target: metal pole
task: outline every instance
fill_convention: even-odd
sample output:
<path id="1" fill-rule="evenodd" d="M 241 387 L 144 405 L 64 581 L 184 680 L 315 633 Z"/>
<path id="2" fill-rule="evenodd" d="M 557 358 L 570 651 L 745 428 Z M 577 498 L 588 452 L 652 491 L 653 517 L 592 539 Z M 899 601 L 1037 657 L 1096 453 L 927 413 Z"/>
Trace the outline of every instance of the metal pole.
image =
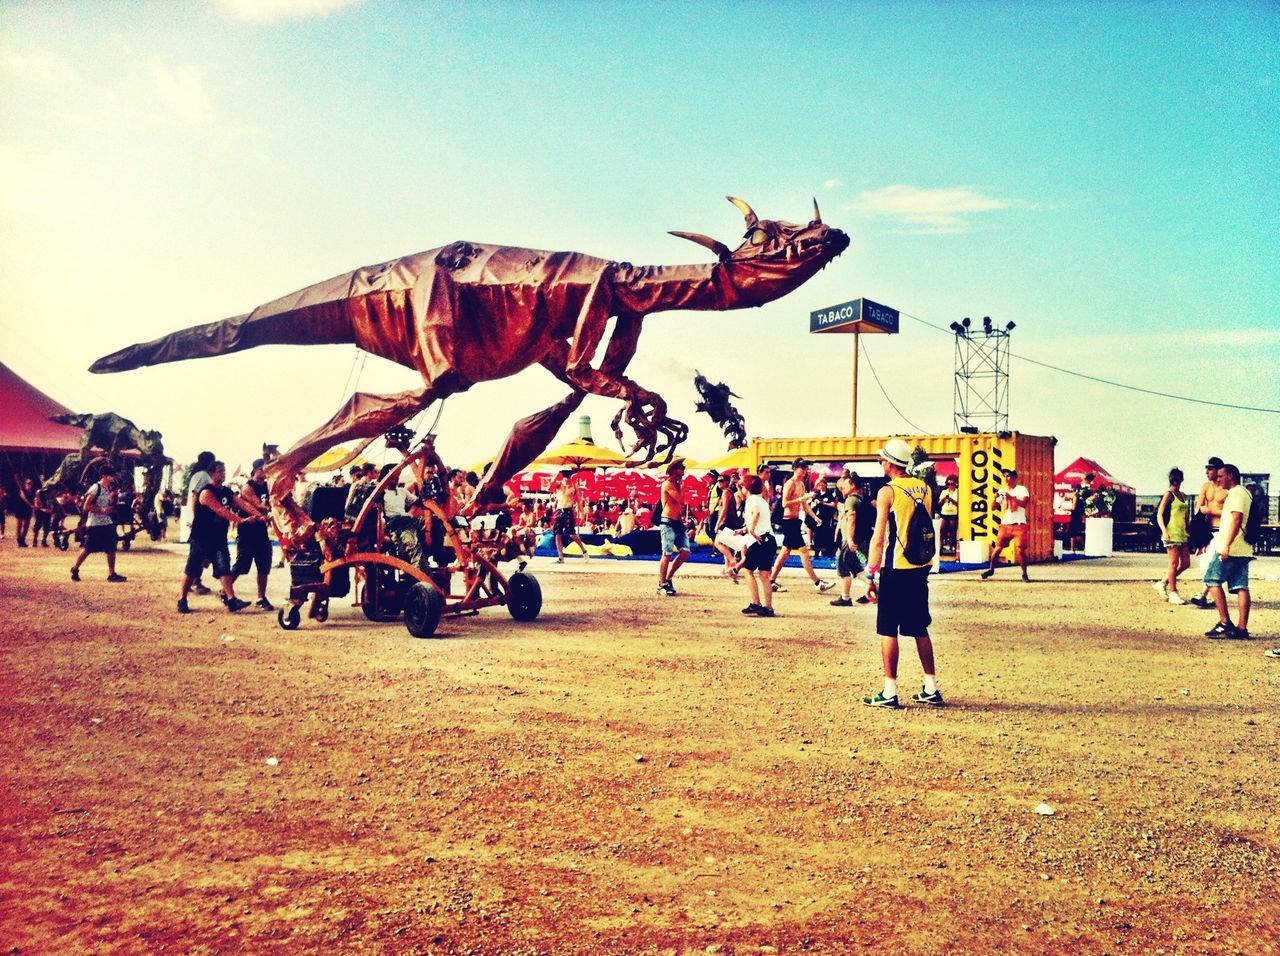
<path id="1" fill-rule="evenodd" d="M 860 334 L 856 327 L 853 336 L 853 363 L 852 386 L 852 411 L 851 436 L 856 437 L 857 433 L 858 384 L 859 346 Z"/>

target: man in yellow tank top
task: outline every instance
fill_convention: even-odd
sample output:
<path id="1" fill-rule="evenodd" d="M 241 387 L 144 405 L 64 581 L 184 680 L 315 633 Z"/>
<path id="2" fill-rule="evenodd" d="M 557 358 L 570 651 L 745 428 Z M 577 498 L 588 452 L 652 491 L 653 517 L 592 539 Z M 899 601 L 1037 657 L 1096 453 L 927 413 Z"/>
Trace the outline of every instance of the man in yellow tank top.
<path id="1" fill-rule="evenodd" d="M 909 521 L 918 500 L 932 513 L 932 495 L 924 482 L 907 474 L 912 449 L 903 439 L 894 438 L 879 453 L 880 462 L 889 483 L 880 489 L 876 500 L 877 517 L 867 559 L 868 596 L 877 601 L 877 632 L 881 637 L 882 660 L 885 678 L 883 690 L 874 696 L 862 698 L 867 706 L 899 708 L 897 681 L 900 635 L 914 638 L 924 674 L 923 690 L 911 697 L 913 702 L 939 707 L 946 705 L 936 680 L 932 643 L 928 631 L 931 620 L 928 595 L 930 564 L 918 565 L 909 561 L 903 552 Z"/>

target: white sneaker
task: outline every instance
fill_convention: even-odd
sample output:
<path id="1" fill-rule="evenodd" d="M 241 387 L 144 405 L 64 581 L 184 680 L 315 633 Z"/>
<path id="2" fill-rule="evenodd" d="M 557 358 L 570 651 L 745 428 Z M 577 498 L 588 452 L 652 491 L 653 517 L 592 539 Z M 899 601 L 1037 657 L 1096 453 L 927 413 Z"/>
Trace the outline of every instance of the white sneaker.
<path id="1" fill-rule="evenodd" d="M 835 584 L 834 582 L 826 580 L 821 580 L 814 582 L 816 593 L 824 593 L 834 588 Z"/>
<path id="2" fill-rule="evenodd" d="M 1179 593 L 1175 591 L 1167 592 L 1167 597 L 1168 603 L 1175 605 L 1183 605 L 1187 603 L 1186 600 L 1181 597 Z"/>
<path id="3" fill-rule="evenodd" d="M 1169 594 L 1167 587 L 1164 581 L 1152 582 L 1152 587 L 1164 597 L 1167 599 Z"/>

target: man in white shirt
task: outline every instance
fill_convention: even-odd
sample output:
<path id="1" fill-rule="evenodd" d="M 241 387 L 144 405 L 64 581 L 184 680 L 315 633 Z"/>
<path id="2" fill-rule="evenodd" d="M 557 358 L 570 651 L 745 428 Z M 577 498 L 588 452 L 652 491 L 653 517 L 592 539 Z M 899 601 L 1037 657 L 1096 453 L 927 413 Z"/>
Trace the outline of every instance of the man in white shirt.
<path id="1" fill-rule="evenodd" d="M 997 495 L 1003 511 L 999 533 L 991 551 L 988 569 L 980 576 L 986 580 L 994 574 L 997 561 L 1002 551 L 1012 540 L 1024 583 L 1030 580 L 1027 571 L 1025 539 L 1029 530 L 1028 509 L 1030 497 L 1028 489 L 1019 482 L 1016 468 L 1005 471 L 1005 487 Z"/>
<path id="2" fill-rule="evenodd" d="M 1249 563 L 1253 558 L 1253 548 L 1244 538 L 1245 525 L 1252 505 L 1252 497 L 1241 483 L 1239 470 L 1234 464 L 1224 464 L 1218 469 L 1216 483 L 1226 494 L 1222 506 L 1219 528 L 1209 547 L 1211 554 L 1204 573 L 1204 582 L 1212 597 L 1219 616 L 1219 623 L 1205 634 L 1212 639 L 1249 639 L 1247 627 L 1251 604 L 1248 579 Z M 1231 622 L 1223 586 L 1237 596 L 1238 625 Z"/>

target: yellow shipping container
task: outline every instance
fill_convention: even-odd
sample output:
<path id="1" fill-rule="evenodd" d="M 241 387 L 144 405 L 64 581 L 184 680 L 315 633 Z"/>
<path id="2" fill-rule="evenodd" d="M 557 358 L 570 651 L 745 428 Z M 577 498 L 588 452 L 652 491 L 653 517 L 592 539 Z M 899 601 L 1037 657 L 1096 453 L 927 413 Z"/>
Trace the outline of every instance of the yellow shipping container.
<path id="1" fill-rule="evenodd" d="M 763 462 L 786 463 L 800 457 L 816 462 L 873 462 L 890 437 L 901 437 L 914 447 L 921 448 L 931 461 L 955 460 L 959 479 L 960 507 L 958 541 L 996 541 L 1001 515 L 995 495 L 1004 487 L 1004 470 L 1017 467 L 1020 482 L 1026 486 L 1031 497 L 1028 516 L 1030 527 L 1026 541 L 1029 561 L 1052 560 L 1054 549 L 1052 514 L 1055 438 L 1015 432 L 910 436 L 799 438 L 757 438 L 750 443 L 755 465 Z"/>

